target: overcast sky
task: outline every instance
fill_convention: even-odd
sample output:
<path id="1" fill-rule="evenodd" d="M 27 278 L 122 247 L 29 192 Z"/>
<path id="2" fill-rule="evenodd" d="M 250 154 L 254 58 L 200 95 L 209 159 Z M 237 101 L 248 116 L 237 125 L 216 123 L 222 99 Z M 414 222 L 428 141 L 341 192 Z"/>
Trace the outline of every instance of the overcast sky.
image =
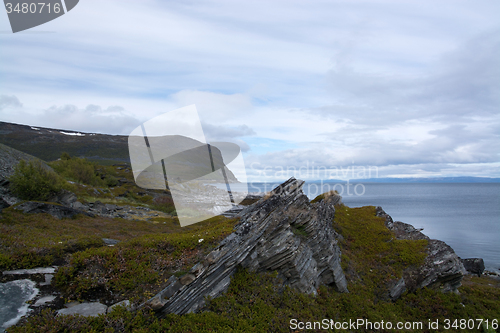
<path id="1" fill-rule="evenodd" d="M 377 168 L 379 177 L 479 176 L 500 178 L 500 2 L 496 0 L 482 1 L 325 1 L 234 1 L 82 0 L 72 11 L 55 20 L 24 32 L 12 34 L 5 10 L 0 16 L 0 121 L 80 131 L 128 135 L 139 124 L 165 112 L 195 103 L 208 141 L 234 141 L 242 147 L 249 177 L 253 180 L 282 180 L 288 176 L 275 172 L 302 168 L 301 178 L 319 178 L 304 171 L 325 168 L 331 171 L 320 178 L 335 177 L 336 170 Z"/>

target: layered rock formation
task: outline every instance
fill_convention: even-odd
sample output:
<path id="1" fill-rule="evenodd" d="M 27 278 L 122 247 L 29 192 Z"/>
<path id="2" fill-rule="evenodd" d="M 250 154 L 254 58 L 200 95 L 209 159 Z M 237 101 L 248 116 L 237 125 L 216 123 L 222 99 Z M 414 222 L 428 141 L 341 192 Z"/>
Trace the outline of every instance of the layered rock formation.
<path id="1" fill-rule="evenodd" d="M 337 243 L 342 236 L 336 233 L 332 227 L 335 210 L 334 206 L 341 203 L 341 197 L 333 193 L 326 194 L 324 199 L 316 203 L 310 203 L 301 188 L 304 182 L 291 178 L 254 204 L 244 209 L 239 213 L 240 223 L 235 227 L 235 231 L 220 243 L 218 247 L 208 254 L 204 261 L 198 263 L 185 275 L 180 278 L 173 276 L 169 279 L 167 287 L 144 304 L 163 314 L 170 313 L 182 314 L 196 311 L 202 307 L 206 296 L 216 297 L 228 289 L 231 277 L 239 265 L 253 271 L 277 271 L 283 283 L 304 293 L 315 294 L 321 284 L 331 285 L 341 292 L 348 292 L 346 280 L 340 264 L 340 249 Z M 394 232 L 397 239 L 417 240 L 424 239 L 428 241 L 427 251 L 428 255 L 420 267 L 410 267 L 405 270 L 401 279 L 389 285 L 389 296 L 395 300 L 406 290 L 412 291 L 425 287 L 438 288 L 444 292 L 456 291 L 460 285 L 465 271 L 463 264 L 452 248 L 442 241 L 430 239 L 419 230 L 408 224 L 395 221 L 378 206 L 376 215 L 385 218 L 385 226 Z"/>
<path id="2" fill-rule="evenodd" d="M 206 296 L 215 297 L 227 290 L 231 277 L 239 265 L 253 271 L 277 271 L 284 284 L 306 293 L 315 294 L 321 284 L 333 285 L 339 292 L 348 292 L 346 280 L 340 264 L 340 249 L 337 243 L 338 234 L 331 228 L 335 210 L 334 205 L 340 203 L 340 196 L 332 195 L 312 205 L 302 191 L 303 181 L 292 178 L 275 189 L 268 195 L 239 213 L 241 219 L 234 232 L 221 242 L 217 248 L 207 255 L 204 261 L 195 265 L 190 272 L 179 279 L 171 276 L 168 286 L 145 304 L 164 314 L 169 313 L 183 314 L 196 311 L 202 307 Z"/>
<path id="3" fill-rule="evenodd" d="M 415 229 L 412 225 L 401 222 L 394 222 L 390 216 L 384 212 L 381 207 L 377 207 L 377 216 L 385 218 L 385 226 L 394 232 L 397 239 L 419 240 L 422 239 L 428 240 L 427 252 L 428 254 L 422 266 L 409 268 L 403 271 L 403 277 L 390 287 L 390 296 L 393 300 L 399 298 L 403 292 L 407 290 L 412 291 L 424 287 L 437 288 L 444 292 L 455 292 L 461 284 L 465 270 L 461 260 L 451 247 L 444 242 L 439 240 L 431 239 L 422 233 L 420 229 Z"/>

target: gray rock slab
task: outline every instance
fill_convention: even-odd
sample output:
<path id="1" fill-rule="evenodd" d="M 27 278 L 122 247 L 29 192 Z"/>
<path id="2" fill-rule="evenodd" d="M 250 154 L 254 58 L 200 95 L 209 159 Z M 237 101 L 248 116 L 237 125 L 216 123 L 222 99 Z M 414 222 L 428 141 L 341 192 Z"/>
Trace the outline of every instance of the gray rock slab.
<path id="1" fill-rule="evenodd" d="M 37 300 L 33 306 L 36 307 L 43 306 L 47 304 L 47 303 L 51 303 L 56 297 L 57 296 L 44 296 Z"/>
<path id="2" fill-rule="evenodd" d="M 51 282 L 54 276 L 53 274 L 45 274 L 45 281 L 40 283 L 39 285 L 42 286 L 51 285 Z"/>
<path id="3" fill-rule="evenodd" d="M 63 309 L 57 311 L 57 315 L 73 315 L 78 314 L 87 317 L 91 316 L 95 317 L 101 314 L 106 314 L 107 308 L 109 308 L 105 305 L 97 302 L 92 302 L 90 303 L 82 303 L 78 305 L 73 306 L 69 308 Z"/>
<path id="4" fill-rule="evenodd" d="M 110 211 L 113 211 L 117 209 L 117 205 L 113 204 L 105 204 L 105 208 Z"/>
<path id="5" fill-rule="evenodd" d="M 87 208 L 85 205 L 78 201 L 75 202 L 71 204 L 72 208 L 79 210 L 81 210 Z"/>
<path id="6" fill-rule="evenodd" d="M 120 241 L 118 240 L 106 238 L 102 238 L 102 239 L 106 245 L 111 246 L 113 246 L 119 243 Z"/>
<path id="7" fill-rule="evenodd" d="M 86 212 L 78 210 L 68 207 L 60 205 L 50 204 L 42 202 L 27 201 L 15 207 L 14 209 L 23 211 L 25 213 L 47 213 L 58 219 L 67 218 L 71 218 L 79 214 L 83 214 L 89 216 L 94 216 Z"/>
<path id="8" fill-rule="evenodd" d="M 18 270 L 5 271 L 4 270 L 3 275 L 15 275 L 34 274 L 51 274 L 55 273 L 56 269 L 57 268 L 51 267 L 47 267 L 45 268 L 22 269 Z"/>

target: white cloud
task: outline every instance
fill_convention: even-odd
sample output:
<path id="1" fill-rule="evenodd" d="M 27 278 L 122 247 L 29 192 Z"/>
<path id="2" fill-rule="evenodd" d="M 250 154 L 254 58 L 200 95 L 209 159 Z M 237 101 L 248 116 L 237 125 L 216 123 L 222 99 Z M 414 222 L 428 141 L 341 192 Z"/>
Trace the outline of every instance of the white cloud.
<path id="1" fill-rule="evenodd" d="M 128 134 L 141 123 L 138 120 L 126 112 L 123 107 L 114 105 L 104 109 L 97 105 L 91 104 L 84 108 L 79 108 L 74 105 L 68 104 L 61 106 L 54 105 L 43 110 L 26 108 L 18 105 L 22 105 L 16 97 L 12 95 L 12 100 L 17 101 L 17 104 L 0 109 L 0 116 L 2 121 L 6 121 L 35 126 L 87 132 Z"/>
<path id="2" fill-rule="evenodd" d="M 69 13 L 34 30 L 56 32 L 44 34 L 35 33 L 1 34 L 0 73 L 0 120 L 78 131 L 126 134 L 137 125 L 162 113 L 195 103 L 210 140 L 233 141 L 241 146 L 249 160 L 274 165 L 298 166 L 307 162 L 347 166 L 353 163 L 375 165 L 395 174 L 405 174 L 404 165 L 412 172 L 426 174 L 482 173 L 469 166 L 479 163 L 489 166 L 499 160 L 498 147 L 500 91 L 500 27 L 497 16 L 500 3 L 489 1 L 403 1 L 389 0 L 365 1 L 262 1 L 203 0 L 195 2 L 177 2 L 117 0 L 85 0 Z M 9 31 L 8 18 L 0 15 L 0 30 Z M 494 168 L 484 167 L 492 175 Z"/>
<path id="3" fill-rule="evenodd" d="M 182 90 L 171 95 L 171 98 L 174 103 L 180 107 L 186 105 L 195 104 L 198 112 L 201 119 L 209 123 L 232 121 L 235 115 L 248 112 L 253 108 L 250 97 L 240 93 L 236 94 L 226 94 L 203 91 Z"/>

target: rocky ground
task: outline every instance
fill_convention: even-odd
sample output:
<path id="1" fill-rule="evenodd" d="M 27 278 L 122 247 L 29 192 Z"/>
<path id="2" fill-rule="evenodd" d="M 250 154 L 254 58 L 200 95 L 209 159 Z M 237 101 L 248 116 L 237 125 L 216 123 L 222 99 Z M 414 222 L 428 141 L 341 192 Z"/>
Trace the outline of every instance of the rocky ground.
<path id="1" fill-rule="evenodd" d="M 301 190 L 304 182 L 292 178 L 275 189 L 267 196 L 256 203 L 243 209 L 239 214 L 240 222 L 235 228 L 234 233 L 229 236 L 201 262 L 197 263 L 187 274 L 179 278 L 173 277 L 169 280 L 168 286 L 145 304 L 162 313 L 175 313 L 180 314 L 193 312 L 202 307 L 206 296 L 216 297 L 227 289 L 231 277 L 239 265 L 253 271 L 277 271 L 283 281 L 283 285 L 288 285 L 305 293 L 315 294 L 321 284 L 331 285 L 341 292 L 348 292 L 347 283 L 341 265 L 341 251 L 337 244 L 343 237 L 334 231 L 329 221 L 333 220 L 336 205 L 341 204 L 341 197 L 332 192 L 317 203 L 311 203 Z M 396 300 L 407 290 L 412 291 L 426 287 L 437 288 L 444 292 L 457 292 L 457 288 L 461 286 L 463 276 L 469 272 L 481 275 L 484 269 L 483 259 L 471 259 L 461 260 L 447 244 L 438 240 L 432 240 L 410 225 L 395 221 L 378 206 L 376 215 L 385 218 L 385 226 L 395 233 L 396 239 L 409 240 L 427 240 L 427 255 L 422 265 L 409 267 L 403 271 L 403 277 L 388 284 L 388 293 L 391 299 Z"/>
<path id="2" fill-rule="evenodd" d="M 182 274 L 171 275 L 159 289 L 151 289 L 155 295 L 140 306 L 155 310 L 160 317 L 171 313 L 180 314 L 195 312 L 203 308 L 206 296 L 217 297 L 226 291 L 238 267 L 242 267 L 254 272 L 277 271 L 281 290 L 287 285 L 303 293 L 315 295 L 323 284 L 343 293 L 349 293 L 349 278 L 362 279 L 354 273 L 355 269 L 343 262 L 340 244 L 347 242 L 339 229 L 335 229 L 331 223 L 341 202 L 341 197 L 333 193 L 326 194 L 311 202 L 302 191 L 303 182 L 292 178 L 265 196 L 247 196 L 242 205 L 237 205 L 223 215 L 240 219 L 231 234 L 224 239 L 209 253 Z M 172 220 L 172 214 L 152 209 L 139 201 L 129 204 L 118 202 L 117 198 L 127 196 L 140 199 L 150 197 L 148 202 L 157 197 L 158 193 L 133 187 L 130 178 L 130 168 L 125 165 L 117 168 L 121 175 L 116 188 L 98 189 L 79 184 L 78 193 L 63 191 L 46 202 L 22 201 L 10 193 L 7 179 L 13 170 L 13 166 L 21 159 L 30 157 L 0 145 L 0 210 L 12 206 L 14 210 L 27 214 L 47 213 L 57 219 L 75 218 L 80 215 L 156 223 L 166 219 Z M 484 271 L 484 264 L 481 258 L 460 259 L 445 242 L 430 239 L 411 225 L 394 220 L 378 206 L 375 215 L 384 219 L 386 231 L 390 231 L 394 237 L 389 241 L 425 241 L 425 259 L 418 265 L 406 265 L 400 278 L 390 278 L 389 282 L 380 286 L 379 297 L 397 301 L 405 291 L 413 292 L 426 287 L 438 289 L 444 292 L 456 292 L 462 283 L 472 285 L 477 282 L 464 276 L 488 276 L 492 286 L 499 286 L 500 275 Z M 3 271 L 0 277 L 0 282 L 29 279 L 35 282 L 40 292 L 30 303 L 31 315 L 35 315 L 47 308 L 56 310 L 62 314 L 78 314 L 89 316 L 105 313 L 116 303 L 132 307 L 136 305 L 116 297 L 104 296 L 100 293 L 88 294 L 83 302 L 68 302 L 59 289 L 55 288 L 52 279 L 59 267 L 69 262 L 62 261 L 55 266 L 31 270 Z M 187 197 L 193 205 L 201 203 L 208 190 L 206 186 L 202 197 L 193 188 Z M 228 192 L 209 186 L 211 199 L 220 197 L 221 202 L 227 201 Z M 102 238 L 103 244 L 111 248 L 120 241 L 110 238 Z M 88 200 L 90 194 L 95 194 L 94 200 Z"/>

